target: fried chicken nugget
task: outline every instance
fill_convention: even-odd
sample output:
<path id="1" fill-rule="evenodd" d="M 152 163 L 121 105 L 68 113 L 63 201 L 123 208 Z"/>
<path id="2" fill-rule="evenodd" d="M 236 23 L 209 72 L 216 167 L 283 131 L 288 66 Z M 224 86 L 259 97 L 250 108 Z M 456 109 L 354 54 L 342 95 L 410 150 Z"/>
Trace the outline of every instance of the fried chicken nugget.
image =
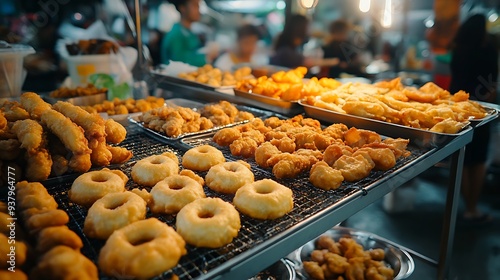
<path id="1" fill-rule="evenodd" d="M 64 226 L 56 226 L 43 228 L 39 233 L 37 238 L 37 242 L 36 251 L 39 253 L 44 253 L 57 246 L 60 245 L 66 246 L 76 250 L 79 250 L 83 247 L 83 243 L 79 236 L 74 232 L 70 230 L 67 226 L 63 225 Z"/>
<path id="2" fill-rule="evenodd" d="M 347 280 L 365 280 L 365 269 L 364 258 L 358 257 L 360 258 L 353 258 L 349 259 L 349 265 L 346 270 L 345 275 Z"/>
<path id="3" fill-rule="evenodd" d="M 121 147 L 117 147 L 109 146 L 108 144 L 107 149 L 111 152 L 112 156 L 112 159 L 110 163 L 113 164 L 120 164 L 128 161 L 133 155 L 133 153 L 125 148 Z"/>
<path id="4" fill-rule="evenodd" d="M 342 175 L 341 171 L 335 169 L 331 167 L 324 161 L 321 161 L 312 166 L 309 179 L 312 184 L 316 187 L 320 188 L 324 190 L 334 190 L 340 187 L 344 179 Z"/>
<path id="5" fill-rule="evenodd" d="M 348 127 L 345 124 L 339 123 L 335 124 L 333 124 L 329 126 L 323 130 L 323 133 L 326 134 L 335 139 L 339 139 L 343 140 L 344 133 L 347 131 L 348 131 Z"/>
<path id="6" fill-rule="evenodd" d="M 213 137 L 213 141 L 219 145 L 220 146 L 228 146 L 231 144 L 236 140 L 241 138 L 241 133 L 238 128 L 232 127 L 230 128 L 225 128 L 221 130 L 217 131 Z"/>
<path id="7" fill-rule="evenodd" d="M 273 167 L 272 171 L 274 176 L 280 179 L 283 178 L 293 178 L 297 176 L 301 173 L 309 169 L 312 165 L 309 157 L 294 154 L 286 153 L 283 153 L 274 155 L 267 161 L 267 165 Z"/>
<path id="8" fill-rule="evenodd" d="M 344 140 L 347 145 L 351 147 L 362 147 L 363 145 L 378 142 L 382 142 L 381 136 L 377 133 L 372 131 L 362 129 L 358 129 L 353 127 L 344 133 Z"/>
<path id="9" fill-rule="evenodd" d="M 269 167 L 268 163 L 267 163 L 269 159 L 273 156 L 281 153 L 279 149 L 271 143 L 269 142 L 265 142 L 259 146 L 255 151 L 255 160 L 257 164 L 261 167 L 265 168 Z"/>
<path id="10" fill-rule="evenodd" d="M 42 256 L 36 266 L 31 272 L 30 279 L 46 280 L 63 279 L 75 279 L 98 280 L 98 270 L 94 263 L 88 259 L 78 251 L 66 246 L 56 246 Z"/>
<path id="11" fill-rule="evenodd" d="M 30 114 L 32 118 L 36 119 L 40 119 L 43 113 L 47 111 L 52 109 L 50 104 L 46 103 L 39 95 L 33 92 L 27 92 L 23 94 L 22 94 L 20 98 L 21 104 L 24 109 Z"/>
<path id="12" fill-rule="evenodd" d="M 322 134 L 317 132 L 312 131 L 310 132 L 304 132 L 298 133 L 294 135 L 295 140 L 296 148 L 300 149 L 301 148 L 316 150 L 325 150 L 328 146 L 332 144 L 333 140 L 331 137 Z"/>
<path id="13" fill-rule="evenodd" d="M 350 156 L 353 152 L 353 149 L 343 144 L 333 144 L 329 146 L 328 146 L 324 152 L 323 156 L 323 160 L 330 166 L 334 166 L 333 165 L 341 156 L 346 155 Z"/>
<path id="14" fill-rule="evenodd" d="M 381 170 L 385 171 L 390 169 L 395 166 L 396 162 L 396 158 L 394 154 L 391 149 L 387 148 L 374 148 L 364 147 L 362 148 L 357 150 L 353 155 L 354 156 L 360 152 L 367 152 L 370 157 L 375 164 L 374 170 Z"/>
<path id="15" fill-rule="evenodd" d="M 312 279 L 321 280 L 325 280 L 325 276 L 323 270 L 320 265 L 316 262 L 312 261 L 304 261 L 303 264 L 304 269 L 307 273 Z"/>
<path id="16" fill-rule="evenodd" d="M 275 138 L 270 140 L 270 143 L 277 147 L 279 151 L 284 152 L 293 153 L 296 149 L 296 145 L 295 140 L 290 138 L 285 134 L 285 137 L 278 139 Z"/>
<path id="17" fill-rule="evenodd" d="M 63 156 L 59 155 L 56 154 L 55 156 L 54 153 L 51 157 L 53 162 L 51 168 L 51 174 L 55 176 L 59 176 L 66 173 L 67 172 L 69 167 L 68 164 L 69 163 L 67 159 Z"/>
<path id="18" fill-rule="evenodd" d="M 97 114 L 91 114 L 83 109 L 68 102 L 59 101 L 53 105 L 53 109 L 61 113 L 67 117 L 72 121 L 84 129 L 87 139 L 92 139 L 90 138 L 99 139 L 106 137 L 105 122 L 101 116 Z"/>
<path id="19" fill-rule="evenodd" d="M 341 171 L 342 175 L 346 181 L 351 182 L 358 181 L 368 176 L 373 167 L 367 159 L 363 155 L 359 154 L 355 156 L 351 156 L 343 155 L 334 163 L 333 167 Z"/>
<path id="20" fill-rule="evenodd" d="M 89 146 L 92 151 L 90 156 L 91 162 L 93 165 L 100 166 L 105 166 L 109 165 L 111 161 L 113 156 L 111 152 L 107 147 L 105 142 L 105 138 L 103 136 L 101 139 L 91 138 L 89 141 Z"/>
<path id="21" fill-rule="evenodd" d="M 326 249 L 330 252 L 336 254 L 341 255 L 342 252 L 339 246 L 339 244 L 334 241 L 331 237 L 324 235 L 323 235 L 318 238 L 317 243 L 318 248 L 322 249 Z"/>
<path id="22" fill-rule="evenodd" d="M 259 146 L 255 140 L 251 138 L 240 138 L 231 143 L 229 147 L 230 147 L 231 154 L 235 156 L 241 156 L 247 158 L 253 157 L 257 148 Z"/>
<path id="23" fill-rule="evenodd" d="M 333 253 L 329 252 L 325 254 L 325 259 L 327 266 L 330 271 L 331 272 L 335 274 L 344 274 L 350 265 L 347 259 L 347 258 L 344 257 L 340 255 Z"/>
<path id="24" fill-rule="evenodd" d="M 125 128 L 121 124 L 117 122 L 112 119 L 107 119 L 105 122 L 106 141 L 114 144 L 118 144 L 125 140 L 126 136 L 127 133 Z"/>

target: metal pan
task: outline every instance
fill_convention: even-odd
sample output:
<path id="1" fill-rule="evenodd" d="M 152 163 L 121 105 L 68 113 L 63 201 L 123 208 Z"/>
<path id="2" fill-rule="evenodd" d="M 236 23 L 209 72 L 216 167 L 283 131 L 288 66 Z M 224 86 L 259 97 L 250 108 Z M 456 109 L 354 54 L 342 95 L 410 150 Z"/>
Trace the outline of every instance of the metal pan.
<path id="1" fill-rule="evenodd" d="M 348 126 L 372 130 L 382 135 L 397 138 L 406 138 L 410 139 L 411 143 L 422 148 L 441 147 L 448 143 L 456 137 L 466 134 L 472 127 L 468 125 L 458 133 L 454 134 L 432 132 L 427 130 L 419 129 L 372 119 L 346 114 L 344 114 L 321 108 L 307 104 L 299 100 L 299 104 L 303 106 L 306 114 L 307 115 L 325 122 L 332 123 L 340 122 Z"/>
<path id="2" fill-rule="evenodd" d="M 299 114 L 303 112 L 302 106 L 297 102 L 286 101 L 279 99 L 257 94 L 239 90 L 234 89 L 235 96 L 241 97 L 240 101 L 245 104 L 265 109 L 276 112 L 281 114 L 290 115 Z"/>
<path id="3" fill-rule="evenodd" d="M 394 270 L 394 279 L 406 279 L 413 273 L 415 266 L 414 261 L 410 254 L 401 248 L 399 248 L 397 244 L 371 233 L 342 227 L 335 227 L 322 234 L 330 237 L 337 241 L 342 237 L 350 237 L 363 246 L 365 250 L 372 249 L 384 249 L 385 253 L 385 257 L 384 262 Z M 291 260 L 295 263 L 298 274 L 306 276 L 307 274 L 303 268 L 302 263 L 304 261 L 310 260 L 311 253 L 315 248 L 316 239 L 310 241 L 303 246 L 293 252 L 289 255 Z"/>
<path id="4" fill-rule="evenodd" d="M 478 103 L 486 110 L 487 114 L 487 116 L 483 118 L 479 119 L 470 119 L 471 126 L 475 127 L 473 128 L 479 127 L 487 123 L 492 121 L 498 117 L 498 111 L 500 108 L 500 106 L 491 103 L 476 101 Z"/>
<path id="5" fill-rule="evenodd" d="M 280 259 L 279 261 L 273 264 L 253 277 L 248 280 L 266 280 L 270 279 L 281 280 L 296 280 L 296 273 L 293 264 L 290 260 L 284 259 Z"/>
<path id="6" fill-rule="evenodd" d="M 157 70 L 150 71 L 156 78 L 158 82 L 165 81 L 188 86 L 194 87 L 211 90 L 219 90 L 230 89 L 234 88 L 234 84 L 233 86 L 224 86 L 216 87 L 206 84 L 188 80 L 174 76 L 164 73 L 161 72 Z"/>

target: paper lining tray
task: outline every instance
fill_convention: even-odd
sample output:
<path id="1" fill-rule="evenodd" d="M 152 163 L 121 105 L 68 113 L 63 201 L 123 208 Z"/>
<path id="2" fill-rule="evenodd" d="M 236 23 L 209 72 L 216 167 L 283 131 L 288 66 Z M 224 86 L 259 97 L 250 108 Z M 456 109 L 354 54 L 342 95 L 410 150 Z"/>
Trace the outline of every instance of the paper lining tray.
<path id="1" fill-rule="evenodd" d="M 348 126 L 352 126 L 359 128 L 372 130 L 382 135 L 398 138 L 398 137 L 410 139 L 410 143 L 422 148 L 441 147 L 445 145 L 455 138 L 465 134 L 473 128 L 468 125 L 459 132 L 455 134 L 439 133 L 429 131 L 386 122 L 347 114 L 340 113 L 306 104 L 300 100 L 298 104 L 303 105 L 306 115 L 328 123 L 343 123 Z"/>
<path id="2" fill-rule="evenodd" d="M 154 279 L 170 279 L 174 273 L 181 279 L 191 279 L 202 278 L 206 274 L 222 267 L 231 267 L 238 263 L 232 259 L 238 256 L 245 257 L 251 254 L 251 249 L 259 244 L 267 242 L 281 233 L 298 225 L 310 217 L 319 213 L 340 201 L 344 201 L 352 195 L 364 190 L 364 187 L 369 186 L 385 177 L 390 173 L 394 173 L 407 167 L 424 155 L 425 151 L 413 148 L 410 156 L 399 160 L 394 168 L 385 172 L 378 171 L 373 173 L 368 177 L 356 183 L 345 183 L 338 189 L 334 191 L 325 191 L 312 187 L 306 174 L 294 179 L 276 180 L 291 188 L 294 194 L 294 209 L 288 214 L 281 218 L 274 220 L 256 220 L 240 214 L 242 228 L 232 243 L 217 249 L 197 248 L 187 245 L 188 254 L 181 258 L 179 264 L 172 269 Z M 69 201 L 67 193 L 71 186 L 73 179 L 54 185 L 46 185 L 49 192 L 56 200 L 60 208 L 68 212 L 70 217 L 69 228 L 77 233 L 82 239 L 84 245 L 81 252 L 96 263 L 101 248 L 105 242 L 100 240 L 87 238 L 82 231 L 87 209 L 79 206 Z M 131 161 L 118 167 L 130 177 L 130 171 L 136 161 L 145 157 L 169 151 L 176 153 L 179 159 L 188 147 L 180 147 L 180 143 L 168 145 L 149 137 L 139 127 L 129 126 L 127 139 L 119 145 L 133 151 L 134 155 Z M 212 141 L 212 135 L 207 134 L 183 139 L 184 145 L 197 146 L 207 143 L 216 146 Z M 256 180 L 267 178 L 273 178 L 271 171 L 263 169 L 257 166 L 254 160 L 246 160 L 251 164 Z M 225 201 L 232 202 L 233 196 L 220 194 L 204 187 L 207 197 L 219 197 Z M 161 215 L 156 217 L 171 226 L 175 226 L 175 215 Z M 228 148 L 219 147 L 227 159 L 233 161 L 239 159 L 231 155 Z M 131 178 L 127 184 L 127 189 L 138 187 Z M 204 177 L 207 173 L 202 171 L 199 175 Z M 102 275 L 100 279 L 109 279 Z M 148 217 L 153 216 L 148 212 Z"/>
<path id="3" fill-rule="evenodd" d="M 161 82 L 165 81 L 177 84 L 199 88 L 211 90 L 215 90 L 230 89 L 234 88 L 234 85 L 230 86 L 222 86 L 216 87 L 206 84 L 188 80 L 178 77 L 167 74 L 157 70 L 154 70 L 150 72 L 155 76 L 157 82 Z"/>
<path id="4" fill-rule="evenodd" d="M 167 141 L 168 143 L 172 143 L 186 137 L 213 132 L 217 131 L 224 128 L 239 125 L 245 123 L 249 121 L 243 121 L 221 126 L 214 127 L 210 129 L 196 132 L 186 133 L 180 135 L 176 137 L 170 137 L 162 133 L 148 128 L 144 126 L 143 122 L 140 121 L 137 116 L 135 117 L 129 118 L 129 121 L 137 125 L 143 129 L 146 133 L 154 137 L 158 140 L 163 141 Z M 180 98 L 176 98 L 174 99 L 170 99 L 165 102 L 167 106 L 178 106 L 191 108 L 195 111 L 209 104 L 205 104 Z M 274 115 L 270 112 L 245 106 L 233 104 L 239 111 L 244 111 L 252 113 L 256 117 L 262 118 L 266 118 Z"/>
<path id="5" fill-rule="evenodd" d="M 303 112 L 302 106 L 297 102 L 286 101 L 279 99 L 257 94 L 239 90 L 234 89 L 235 96 L 241 97 L 240 101 L 245 104 L 258 107 L 272 111 L 287 115 L 295 115 Z"/>

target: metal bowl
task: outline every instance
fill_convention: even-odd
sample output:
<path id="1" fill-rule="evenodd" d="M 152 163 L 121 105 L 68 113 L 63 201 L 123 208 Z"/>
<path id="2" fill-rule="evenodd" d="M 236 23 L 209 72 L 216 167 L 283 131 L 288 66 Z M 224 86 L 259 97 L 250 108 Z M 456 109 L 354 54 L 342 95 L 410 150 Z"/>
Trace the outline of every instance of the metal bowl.
<path id="1" fill-rule="evenodd" d="M 372 233 L 341 227 L 335 227 L 322 234 L 330 237 L 337 241 L 342 237 L 350 237 L 363 246 L 365 250 L 382 248 L 385 252 L 385 258 L 384 262 L 390 266 L 394 271 L 394 279 L 405 279 L 413 273 L 415 266 L 413 259 L 408 252 L 397 247 L 397 245 Z M 293 252 L 290 256 L 296 264 L 296 268 L 300 275 L 307 275 L 302 265 L 302 261 L 310 260 L 311 251 L 315 250 L 316 239 L 310 241 L 303 246 Z"/>
<path id="2" fill-rule="evenodd" d="M 248 280 L 296 280 L 296 272 L 293 264 L 290 260 L 284 259 L 280 259 L 279 261 L 273 264 L 253 277 Z"/>

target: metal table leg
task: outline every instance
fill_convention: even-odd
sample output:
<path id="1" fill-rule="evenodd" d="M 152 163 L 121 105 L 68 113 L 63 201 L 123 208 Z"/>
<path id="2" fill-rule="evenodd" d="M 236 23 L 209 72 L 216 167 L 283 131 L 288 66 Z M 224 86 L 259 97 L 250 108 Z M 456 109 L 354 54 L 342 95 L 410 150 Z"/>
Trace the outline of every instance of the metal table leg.
<path id="1" fill-rule="evenodd" d="M 437 279 L 448 279 L 449 277 L 452 250 L 454 239 L 456 220 L 460 196 L 460 191 L 462 175 L 465 147 L 463 147 L 451 155 L 450 178 L 447 196 L 441 240 L 440 253 L 437 274 Z"/>

